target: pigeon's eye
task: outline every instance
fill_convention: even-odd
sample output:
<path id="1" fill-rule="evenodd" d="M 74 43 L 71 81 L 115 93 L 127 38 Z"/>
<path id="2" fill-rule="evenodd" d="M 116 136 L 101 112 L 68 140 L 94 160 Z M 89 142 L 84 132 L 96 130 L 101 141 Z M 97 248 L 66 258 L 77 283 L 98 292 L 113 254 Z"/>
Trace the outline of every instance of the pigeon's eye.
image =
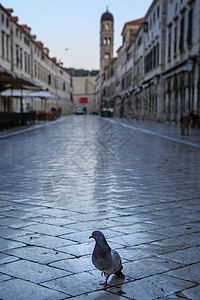
<path id="1" fill-rule="evenodd" d="M 96 236 L 95 232 L 93 235 Z"/>

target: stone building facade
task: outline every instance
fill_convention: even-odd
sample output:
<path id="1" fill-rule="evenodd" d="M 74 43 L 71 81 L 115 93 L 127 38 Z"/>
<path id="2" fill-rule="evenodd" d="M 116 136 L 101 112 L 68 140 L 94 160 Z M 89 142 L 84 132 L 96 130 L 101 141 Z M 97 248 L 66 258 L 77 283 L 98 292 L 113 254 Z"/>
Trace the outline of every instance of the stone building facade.
<path id="1" fill-rule="evenodd" d="M 46 101 L 46 112 L 50 111 L 52 107 L 60 106 L 63 114 L 68 114 L 72 112 L 72 95 L 71 78 L 64 68 L 62 62 L 57 62 L 56 58 L 51 58 L 49 55 L 49 49 L 45 47 L 41 41 L 37 41 L 36 36 L 31 34 L 31 28 L 26 25 L 20 25 L 18 22 L 18 18 L 12 15 L 14 10 L 10 9 L 6 9 L 0 4 L 0 92 L 10 89 L 26 89 L 27 94 L 37 90 L 46 90 L 53 95 L 57 96 L 57 100 L 51 99 Z M 19 100 L 12 97 L 4 97 L 0 95 L 0 111 L 11 111 L 20 112 L 20 104 Z M 39 111 L 44 110 L 44 100 L 39 98 L 27 99 L 23 98 L 24 105 L 25 107 L 26 102 L 30 102 L 33 110 Z"/>
<path id="2" fill-rule="evenodd" d="M 81 106 L 83 109 L 84 107 L 87 109 L 87 113 L 90 114 L 96 112 L 95 97 L 95 91 L 94 89 L 96 78 L 95 76 L 73 76 L 72 78 L 73 92 L 73 103 L 74 101 L 73 111 L 75 114 L 77 106 Z"/>
<path id="3" fill-rule="evenodd" d="M 200 1 L 191 1 L 183 0 L 181 1 L 170 1 L 167 4 L 167 10 L 168 12 L 166 22 L 166 42 L 165 69 L 163 76 L 165 83 L 165 94 L 163 110 L 167 120 L 176 122 L 183 115 L 185 115 L 192 111 L 200 109 L 200 50 Z"/>
<path id="4" fill-rule="evenodd" d="M 126 23 L 122 31 L 122 46 L 118 49 L 116 58 L 110 60 L 101 72 L 101 82 L 102 90 L 109 90 L 109 97 L 107 92 L 101 93 L 101 102 L 105 106 L 114 105 L 115 111 L 115 115 L 119 115 L 119 109 L 122 108 L 126 116 L 152 120 L 173 122 L 177 123 L 181 116 L 186 115 L 191 111 L 200 109 L 200 0 L 154 0 L 143 18 Z M 108 74 L 112 74 L 112 81 L 110 78 Z M 113 82 L 115 82 L 115 86 L 113 89 Z"/>

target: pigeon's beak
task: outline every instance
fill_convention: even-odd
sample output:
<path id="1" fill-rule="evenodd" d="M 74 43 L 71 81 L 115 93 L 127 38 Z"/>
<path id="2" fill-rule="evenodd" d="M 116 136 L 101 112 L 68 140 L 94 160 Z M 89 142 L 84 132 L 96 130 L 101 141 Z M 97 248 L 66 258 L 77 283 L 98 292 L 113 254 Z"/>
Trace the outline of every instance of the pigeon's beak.
<path id="1" fill-rule="evenodd" d="M 91 238 L 95 238 L 92 236 L 90 236 L 89 239 Z"/>

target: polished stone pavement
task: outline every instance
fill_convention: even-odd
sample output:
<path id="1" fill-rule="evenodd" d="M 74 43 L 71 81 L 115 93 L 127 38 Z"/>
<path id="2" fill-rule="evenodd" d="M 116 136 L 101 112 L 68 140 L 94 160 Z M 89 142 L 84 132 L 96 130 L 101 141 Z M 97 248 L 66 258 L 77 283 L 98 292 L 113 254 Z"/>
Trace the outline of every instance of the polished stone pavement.
<path id="1" fill-rule="evenodd" d="M 0 295 L 0 299 L 7 300 L 58 299 L 97 300 L 106 299 L 115 300 L 185 299 L 200 300 L 200 295 L 200 135 L 200 129 L 190 129 L 190 136 L 180 137 L 180 128 L 176 125 L 124 119 L 104 119 L 97 116 L 68 116 L 51 123 L 41 124 L 22 130 L 0 134 Z M 91 263 L 91 255 L 95 242 L 88 239 L 93 230 L 101 230 L 105 235 L 111 247 L 117 250 L 122 257 L 125 279 L 113 276 L 108 280 L 111 286 L 105 289 L 100 284 L 104 279 Z"/>

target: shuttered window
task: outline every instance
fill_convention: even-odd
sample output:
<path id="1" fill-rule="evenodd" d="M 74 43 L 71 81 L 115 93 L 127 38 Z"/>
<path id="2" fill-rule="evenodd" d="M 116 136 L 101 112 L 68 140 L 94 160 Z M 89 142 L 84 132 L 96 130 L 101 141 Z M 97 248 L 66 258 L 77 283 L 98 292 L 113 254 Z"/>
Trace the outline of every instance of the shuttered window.
<path id="1" fill-rule="evenodd" d="M 187 40 L 187 44 L 190 45 L 192 44 L 192 39 L 193 23 L 193 8 L 189 10 L 188 15 L 188 27 Z"/>
<path id="2" fill-rule="evenodd" d="M 184 48 L 184 26 L 185 20 L 184 16 L 183 16 L 180 21 L 180 39 L 179 46 L 179 50 L 182 52 Z"/>

